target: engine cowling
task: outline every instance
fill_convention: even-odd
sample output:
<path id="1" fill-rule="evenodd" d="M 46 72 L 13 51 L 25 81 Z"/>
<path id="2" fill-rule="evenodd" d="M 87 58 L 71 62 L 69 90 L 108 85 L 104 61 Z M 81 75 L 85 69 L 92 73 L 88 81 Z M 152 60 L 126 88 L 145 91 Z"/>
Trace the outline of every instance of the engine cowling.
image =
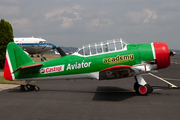
<path id="1" fill-rule="evenodd" d="M 161 69 L 166 68 L 169 66 L 170 66 L 170 59 L 168 45 L 166 43 L 162 42 L 154 42 L 154 44 L 153 42 L 156 56 L 157 65 L 157 69 Z"/>

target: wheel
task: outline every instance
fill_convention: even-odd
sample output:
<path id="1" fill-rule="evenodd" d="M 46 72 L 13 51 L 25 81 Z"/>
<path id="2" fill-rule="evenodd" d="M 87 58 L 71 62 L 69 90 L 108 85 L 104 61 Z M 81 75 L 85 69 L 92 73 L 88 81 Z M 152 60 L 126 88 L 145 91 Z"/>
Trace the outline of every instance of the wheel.
<path id="1" fill-rule="evenodd" d="M 39 87 L 35 85 L 34 89 L 37 93 L 40 89 Z"/>
<path id="2" fill-rule="evenodd" d="M 148 85 L 147 84 L 143 86 L 138 84 L 138 82 L 135 82 L 134 87 L 134 89 L 138 95 L 144 96 L 148 95 L 148 94 L 150 90 L 148 89 L 150 89 Z"/>
<path id="3" fill-rule="evenodd" d="M 149 90 L 149 93 L 152 93 L 153 91 L 152 85 L 151 87 L 149 84 L 146 84 Z"/>
<path id="4" fill-rule="evenodd" d="M 25 92 L 29 91 L 29 87 L 27 85 L 23 85 L 24 89 Z"/>
<path id="5" fill-rule="evenodd" d="M 138 94 L 144 96 L 148 95 L 149 91 L 148 87 L 146 85 L 142 86 L 140 85 L 138 89 Z"/>
<path id="6" fill-rule="evenodd" d="M 25 92 L 29 91 L 29 87 L 26 85 L 21 85 L 20 88 L 21 91 L 25 91 Z"/>
<path id="7" fill-rule="evenodd" d="M 134 85 L 134 90 L 137 91 L 139 86 L 138 82 L 135 82 Z"/>
<path id="8" fill-rule="evenodd" d="M 21 91 L 26 91 L 24 89 L 24 85 L 21 85 L 20 88 Z"/>

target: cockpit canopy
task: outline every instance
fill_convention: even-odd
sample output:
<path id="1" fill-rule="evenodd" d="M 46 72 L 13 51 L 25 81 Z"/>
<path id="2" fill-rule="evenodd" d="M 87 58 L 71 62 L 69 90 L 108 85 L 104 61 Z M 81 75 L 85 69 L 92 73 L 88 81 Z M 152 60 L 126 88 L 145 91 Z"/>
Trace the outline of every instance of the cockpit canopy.
<path id="1" fill-rule="evenodd" d="M 109 52 L 122 50 L 126 48 L 126 45 L 129 43 L 124 42 L 122 39 L 122 38 L 118 39 L 109 40 L 98 43 L 86 45 L 83 45 L 83 47 L 78 49 L 77 53 L 78 53 L 85 56 L 98 54 L 105 53 Z"/>
<path id="2" fill-rule="evenodd" d="M 47 41 L 39 41 L 39 43 L 43 43 L 41 44 L 46 43 L 47 43 Z"/>

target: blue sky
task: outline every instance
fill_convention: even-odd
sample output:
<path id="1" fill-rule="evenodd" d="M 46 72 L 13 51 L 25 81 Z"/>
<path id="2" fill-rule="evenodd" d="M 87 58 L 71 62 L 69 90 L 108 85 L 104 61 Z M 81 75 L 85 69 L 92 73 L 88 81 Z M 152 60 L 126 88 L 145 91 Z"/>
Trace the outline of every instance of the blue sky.
<path id="1" fill-rule="evenodd" d="M 180 49 L 180 0 L 110 0 L 85 0 L 87 1 L 79 0 L 12 0 L 0 0 L 0 19 L 4 19 L 12 24 L 14 33 L 14 37 L 41 37 L 54 44 L 60 46 L 81 47 L 81 45 L 86 44 L 107 40 L 118 38 L 122 38 L 130 43 L 134 43 L 141 44 L 155 42 L 165 42 L 168 44 L 169 48 Z"/>

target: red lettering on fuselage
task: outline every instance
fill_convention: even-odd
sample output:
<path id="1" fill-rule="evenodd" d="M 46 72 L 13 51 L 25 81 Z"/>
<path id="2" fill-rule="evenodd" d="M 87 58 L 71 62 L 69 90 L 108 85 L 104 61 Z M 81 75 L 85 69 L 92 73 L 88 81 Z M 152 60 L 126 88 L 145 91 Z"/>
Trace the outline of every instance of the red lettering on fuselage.
<path id="1" fill-rule="evenodd" d="M 59 65 L 61 66 L 56 66 L 44 68 L 41 69 L 45 70 L 45 73 L 42 74 L 57 72 L 62 71 L 64 71 L 64 65 Z"/>

